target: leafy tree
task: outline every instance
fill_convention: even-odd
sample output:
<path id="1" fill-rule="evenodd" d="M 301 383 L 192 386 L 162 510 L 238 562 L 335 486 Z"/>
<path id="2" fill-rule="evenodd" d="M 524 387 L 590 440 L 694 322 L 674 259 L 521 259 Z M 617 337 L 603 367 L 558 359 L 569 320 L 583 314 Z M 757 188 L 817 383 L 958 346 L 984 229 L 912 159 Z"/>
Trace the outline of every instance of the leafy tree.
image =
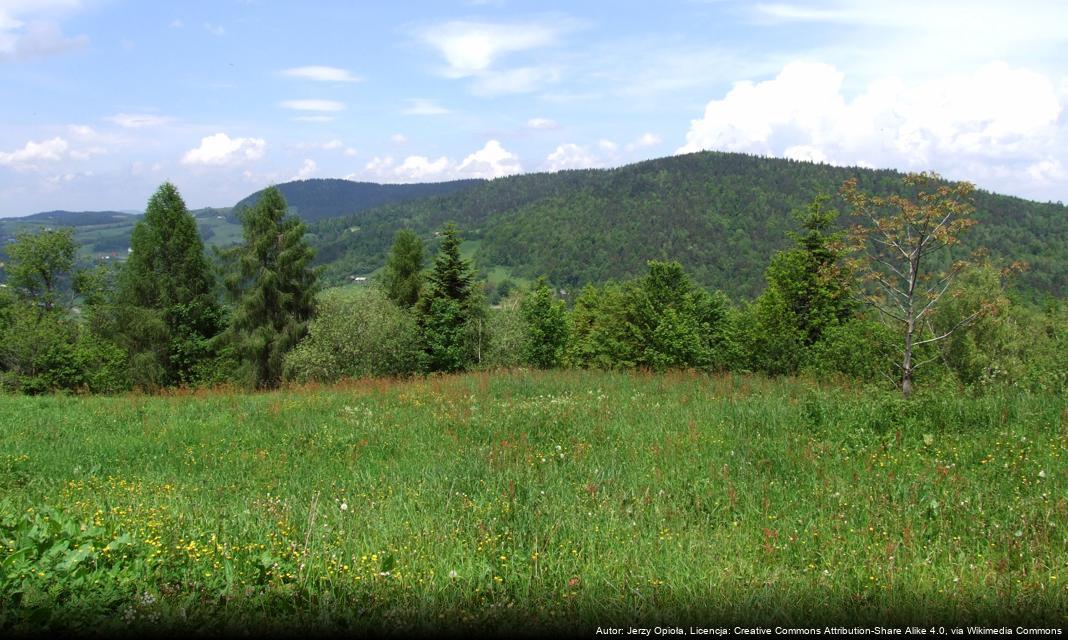
<path id="1" fill-rule="evenodd" d="M 521 307 L 527 330 L 523 346 L 524 360 L 533 367 L 544 369 L 556 367 L 560 362 L 567 340 L 567 320 L 563 302 L 554 299 L 553 294 L 544 277 L 541 277 L 531 291 L 524 299 Z"/>
<path id="2" fill-rule="evenodd" d="M 318 272 L 309 266 L 314 254 L 304 241 L 305 226 L 295 217 L 287 214 L 287 204 L 277 188 L 271 187 L 263 191 L 256 205 L 241 212 L 245 243 L 234 250 L 238 269 L 228 278 L 227 287 L 237 302 L 229 332 L 237 354 L 247 372 L 248 381 L 256 388 L 275 388 L 282 380 L 284 356 L 307 334 L 308 323 L 314 314 Z"/>
<path id="3" fill-rule="evenodd" d="M 711 294 L 695 286 L 678 263 L 650 261 L 648 275 L 622 284 L 610 283 L 601 288 L 588 286 L 581 293 L 570 316 L 571 341 L 567 353 L 567 361 L 577 366 L 607 368 L 647 367 L 659 370 L 681 367 L 714 368 L 721 367 L 724 359 L 724 331 L 728 308 L 726 297 L 721 294 Z"/>
<path id="4" fill-rule="evenodd" d="M 353 378 L 373 376 L 402 376 L 414 374 L 422 369 L 422 352 L 419 329 L 413 313 L 393 303 L 384 291 L 375 286 L 343 289 L 328 289 L 319 296 L 316 315 L 309 325 L 308 335 L 285 358 L 286 378 L 302 381 L 332 382 L 344 377 Z"/>
<path id="5" fill-rule="evenodd" d="M 402 229 L 396 233 L 393 246 L 386 264 L 384 278 L 385 289 L 390 300 L 399 305 L 408 308 L 414 307 L 419 298 L 423 283 L 424 251 L 422 241 L 410 230 Z"/>
<path id="6" fill-rule="evenodd" d="M 511 294 L 501 300 L 498 306 L 488 309 L 486 320 L 486 332 L 488 337 L 481 363 L 483 367 L 494 369 L 519 367 L 526 363 L 524 350 L 528 336 L 528 327 L 521 308 L 525 297 L 521 290 L 514 290 Z"/>
<path id="7" fill-rule="evenodd" d="M 18 235 L 16 241 L 6 248 L 10 261 L 8 268 L 8 283 L 20 297 L 47 311 L 55 307 L 62 284 L 70 278 L 73 269 L 76 249 L 71 228 L 46 230 L 31 234 L 23 233 Z"/>
<path id="8" fill-rule="evenodd" d="M 846 181 L 840 192 L 852 208 L 853 214 L 870 222 L 868 226 L 857 225 L 852 232 L 855 249 L 862 255 L 855 263 L 866 282 L 875 288 L 867 300 L 900 328 L 903 344 L 897 364 L 901 372 L 900 389 L 907 399 L 912 393 L 915 371 L 919 366 L 939 359 L 937 354 L 919 362 L 914 359 L 918 348 L 944 340 L 971 324 L 985 312 L 983 306 L 951 325 L 935 332 L 930 321 L 943 298 L 966 263 L 958 261 L 945 270 L 932 269 L 934 254 L 948 250 L 958 242 L 959 235 L 976 222 L 969 216 L 975 208 L 972 203 L 973 185 L 966 182 L 946 184 L 934 173 L 912 173 L 904 177 L 904 184 L 917 191 L 913 198 L 900 195 L 872 196 L 861 191 L 855 178 Z"/>
<path id="9" fill-rule="evenodd" d="M 223 328 L 223 313 L 217 298 L 216 285 L 195 221 L 174 185 L 168 182 L 163 184 L 149 200 L 144 217 L 134 228 L 129 257 L 119 276 L 116 300 L 117 340 L 129 351 L 134 379 L 143 386 L 166 386 L 196 382 L 195 370 L 200 362 L 213 356 L 213 340 Z"/>
<path id="10" fill-rule="evenodd" d="M 473 288 L 474 274 L 470 263 L 461 257 L 459 249 L 461 243 L 456 226 L 450 223 L 442 230 L 442 241 L 432 270 L 427 277 L 428 283 L 426 293 L 419 301 L 420 321 L 430 371 L 452 372 L 465 369 L 480 358 L 481 300 Z"/>

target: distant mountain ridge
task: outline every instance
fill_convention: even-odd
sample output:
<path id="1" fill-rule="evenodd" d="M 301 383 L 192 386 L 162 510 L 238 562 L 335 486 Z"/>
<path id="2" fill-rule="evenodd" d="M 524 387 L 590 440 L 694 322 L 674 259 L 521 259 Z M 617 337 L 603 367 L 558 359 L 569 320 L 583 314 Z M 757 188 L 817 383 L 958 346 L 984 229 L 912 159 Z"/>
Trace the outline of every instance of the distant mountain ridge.
<path id="1" fill-rule="evenodd" d="M 0 223 L 5 222 L 29 222 L 49 224 L 60 226 L 75 226 L 106 224 L 116 222 L 123 222 L 140 216 L 140 213 L 132 213 L 120 211 L 77 211 L 55 210 L 42 212 L 16 218 L 0 219 Z"/>
<path id="2" fill-rule="evenodd" d="M 284 183 L 276 185 L 294 213 L 307 223 L 327 218 L 353 214 L 382 205 L 415 199 L 446 194 L 482 183 L 483 180 L 463 180 L 435 183 L 397 184 L 382 184 L 336 179 L 309 179 Z M 262 190 L 244 198 L 232 207 L 235 213 L 256 203 Z"/>
<path id="3" fill-rule="evenodd" d="M 547 275 L 552 282 L 572 289 L 580 285 L 639 275 L 649 259 L 678 260 L 703 286 L 725 290 L 733 299 L 756 296 L 764 287 L 763 273 L 773 253 L 790 244 L 788 233 L 799 228 L 791 213 L 801 209 L 819 193 L 832 195 L 832 206 L 846 210 L 837 192 L 846 179 L 856 177 L 862 190 L 878 194 L 902 192 L 901 172 L 836 166 L 734 153 L 702 152 L 650 160 L 612 169 L 575 170 L 498 178 L 455 193 L 382 206 L 355 215 L 321 220 L 311 225 L 312 241 L 329 278 L 338 283 L 353 274 L 368 273 L 382 266 L 397 228 L 411 228 L 434 249 L 434 233 L 447 221 L 456 221 L 482 272 L 524 279 Z M 1031 298 L 1068 295 L 1068 207 L 1052 203 L 1039 203 L 979 190 L 975 195 L 977 225 L 962 235 L 959 257 L 974 248 L 986 247 L 996 259 L 1025 261 L 1031 268 L 1018 278 L 1019 289 Z M 842 218 L 843 227 L 855 221 Z"/>

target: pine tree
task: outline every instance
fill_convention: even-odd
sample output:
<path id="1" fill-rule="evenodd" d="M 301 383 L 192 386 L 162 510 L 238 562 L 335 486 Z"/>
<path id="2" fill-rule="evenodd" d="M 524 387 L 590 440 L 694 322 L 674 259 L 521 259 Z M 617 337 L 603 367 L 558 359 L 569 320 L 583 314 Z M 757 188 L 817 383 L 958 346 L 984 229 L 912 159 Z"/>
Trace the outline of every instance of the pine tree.
<path id="1" fill-rule="evenodd" d="M 388 297 L 400 307 L 413 308 L 419 299 L 422 286 L 422 271 L 424 264 L 424 251 L 422 241 L 411 231 L 404 229 L 396 233 L 394 243 L 385 268 L 384 284 Z"/>
<path id="2" fill-rule="evenodd" d="M 456 226 L 449 222 L 442 232 L 443 238 L 433 269 L 429 275 L 426 293 L 419 299 L 420 322 L 430 370 L 448 372 L 462 370 L 478 358 L 479 349 L 476 324 L 480 319 L 480 308 L 472 287 L 474 276 L 470 264 L 461 257 L 459 249 L 461 243 Z"/>
<path id="3" fill-rule="evenodd" d="M 305 226 L 299 219 L 287 214 L 287 205 L 280 191 L 272 186 L 265 190 L 256 205 L 241 214 L 245 244 L 236 250 L 237 270 L 226 283 L 237 303 L 230 330 L 237 354 L 248 371 L 249 381 L 257 388 L 275 388 L 282 380 L 284 356 L 306 335 L 308 324 L 314 314 L 314 302 L 318 287 L 318 271 L 309 266 L 314 254 L 304 240 Z"/>
<path id="4" fill-rule="evenodd" d="M 120 275 L 116 300 L 118 341 L 129 351 L 134 381 L 146 386 L 166 386 L 196 381 L 196 366 L 212 355 L 212 339 L 222 330 L 223 316 L 217 297 L 215 282 L 196 223 L 174 185 L 168 182 L 163 184 L 149 200 L 143 220 L 136 225 L 131 238 L 131 251 Z"/>

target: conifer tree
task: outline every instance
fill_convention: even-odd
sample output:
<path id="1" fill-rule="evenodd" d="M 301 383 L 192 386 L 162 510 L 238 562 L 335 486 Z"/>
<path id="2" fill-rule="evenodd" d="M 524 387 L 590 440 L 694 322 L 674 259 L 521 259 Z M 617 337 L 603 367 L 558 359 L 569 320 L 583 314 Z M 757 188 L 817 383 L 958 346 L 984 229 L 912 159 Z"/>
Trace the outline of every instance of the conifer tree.
<path id="1" fill-rule="evenodd" d="M 420 322 L 430 370 L 449 372 L 462 370 L 477 358 L 478 349 L 475 323 L 479 320 L 480 308 L 472 286 L 474 275 L 470 264 L 461 257 L 459 249 L 461 243 L 455 223 L 448 223 L 442 231 L 443 237 L 433 270 L 428 276 L 428 285 L 425 294 L 419 299 Z"/>
<path id="2" fill-rule="evenodd" d="M 305 241 L 305 225 L 297 218 L 287 214 L 287 205 L 280 191 L 272 186 L 264 191 L 255 206 L 240 213 L 243 225 L 244 245 L 236 249 L 237 271 L 228 279 L 227 286 L 236 301 L 230 332 L 238 356 L 247 370 L 250 383 L 257 388 L 275 388 L 281 382 L 285 355 L 306 335 L 309 322 L 313 316 L 318 274 L 310 265 L 314 254 Z"/>
<path id="3" fill-rule="evenodd" d="M 388 298 L 399 306 L 409 308 L 414 307 L 419 299 L 422 286 L 422 271 L 424 264 L 424 253 L 422 241 L 411 230 L 403 229 L 396 233 L 393 246 L 386 264 L 384 282 Z"/>
<path id="4" fill-rule="evenodd" d="M 168 182 L 163 184 L 149 200 L 143 220 L 137 224 L 132 234 L 129 257 L 120 274 L 116 302 L 118 340 L 130 354 L 134 381 L 145 386 L 167 386 L 195 381 L 195 367 L 210 356 L 213 349 L 212 339 L 220 332 L 223 324 L 214 278 L 195 221 L 174 185 Z"/>

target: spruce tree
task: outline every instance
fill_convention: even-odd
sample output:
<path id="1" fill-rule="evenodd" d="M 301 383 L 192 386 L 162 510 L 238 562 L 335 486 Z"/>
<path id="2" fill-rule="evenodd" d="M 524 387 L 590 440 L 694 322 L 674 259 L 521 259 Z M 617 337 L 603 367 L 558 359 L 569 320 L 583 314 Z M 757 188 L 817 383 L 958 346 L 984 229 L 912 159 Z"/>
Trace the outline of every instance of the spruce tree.
<path id="1" fill-rule="evenodd" d="M 237 355 L 247 369 L 249 382 L 257 388 L 275 388 L 281 383 L 285 355 L 306 335 L 309 322 L 313 316 L 318 274 L 310 265 L 314 254 L 305 241 L 305 225 L 297 218 L 287 214 L 287 205 L 280 191 L 272 186 L 265 190 L 256 204 L 240 213 L 243 226 L 244 244 L 236 250 L 237 270 L 228 280 L 227 285 L 236 302 L 230 332 Z"/>
<path id="2" fill-rule="evenodd" d="M 424 253 L 422 241 L 411 231 L 405 229 L 397 232 L 385 269 L 384 283 L 388 298 L 401 307 L 411 308 L 418 302 L 422 286 L 422 271 L 424 264 Z"/>
<path id="3" fill-rule="evenodd" d="M 163 184 L 149 200 L 143 220 L 136 225 L 131 238 L 131 250 L 119 278 L 116 302 L 118 340 L 130 354 L 133 379 L 142 386 L 164 386 L 195 382 L 197 365 L 213 355 L 212 340 L 222 329 L 222 312 L 217 298 L 215 282 L 196 223 L 174 185 L 168 182 Z"/>
<path id="4" fill-rule="evenodd" d="M 476 359 L 479 348 L 476 323 L 479 319 L 480 308 L 472 287 L 474 275 L 470 264 L 461 257 L 459 249 L 461 243 L 456 226 L 449 222 L 442 231 L 443 237 L 433 269 L 428 276 L 428 285 L 425 294 L 419 299 L 420 322 L 430 371 L 452 372 L 464 369 Z"/>

